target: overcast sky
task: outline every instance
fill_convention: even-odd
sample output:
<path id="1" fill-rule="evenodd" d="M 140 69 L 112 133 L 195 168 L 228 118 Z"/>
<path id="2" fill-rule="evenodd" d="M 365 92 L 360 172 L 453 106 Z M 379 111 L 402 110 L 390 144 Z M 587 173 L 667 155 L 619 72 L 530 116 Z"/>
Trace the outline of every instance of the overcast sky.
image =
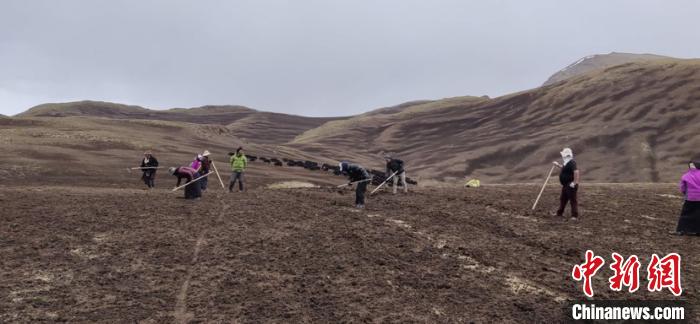
<path id="1" fill-rule="evenodd" d="M 479 0 L 356 0 L 144 1 L 1 0 L 0 5 L 0 114 L 13 115 L 41 103 L 92 99 L 134 104 L 156 109 L 199 106 L 209 104 L 239 104 L 262 110 L 314 116 L 348 115 L 416 99 L 432 99 L 464 95 L 485 95 L 496 96 L 539 86 L 548 76 L 584 55 L 614 51 L 661 54 L 687 58 L 700 56 L 700 1 L 640 0 Z"/>

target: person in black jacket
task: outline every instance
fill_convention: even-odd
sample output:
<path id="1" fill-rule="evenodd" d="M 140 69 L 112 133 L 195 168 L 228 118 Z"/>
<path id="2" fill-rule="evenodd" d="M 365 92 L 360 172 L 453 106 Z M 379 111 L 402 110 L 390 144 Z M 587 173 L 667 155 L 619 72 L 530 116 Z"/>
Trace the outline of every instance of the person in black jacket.
<path id="1" fill-rule="evenodd" d="M 369 181 L 371 181 L 372 178 L 366 169 L 358 165 L 344 161 L 339 163 L 339 171 L 344 174 L 347 175 L 350 181 L 347 185 L 351 185 L 353 182 L 357 182 L 356 193 L 356 201 L 355 199 L 356 208 L 364 208 L 365 202 L 365 195 Z"/>
<path id="2" fill-rule="evenodd" d="M 144 159 L 142 159 L 140 167 L 143 173 L 142 175 L 142 179 L 149 189 L 154 188 L 155 186 L 155 179 L 157 168 L 159 164 L 157 160 L 149 150 L 144 153 Z"/>
<path id="3" fill-rule="evenodd" d="M 396 194 L 399 180 L 400 179 L 403 186 L 404 192 L 407 193 L 406 173 L 404 167 L 404 161 L 397 159 L 391 157 L 390 155 L 385 156 L 386 164 L 386 176 L 388 177 L 395 173 L 396 173 L 392 179 L 393 183 L 393 194 Z"/>
<path id="4" fill-rule="evenodd" d="M 571 206 L 571 212 L 572 220 L 579 220 L 577 193 L 579 188 L 580 174 L 573 156 L 573 151 L 569 148 L 564 148 L 560 153 L 564 163 L 560 164 L 556 161 L 552 163 L 561 169 L 559 177 L 562 188 L 560 199 L 560 206 L 557 212 L 557 216 L 563 216 L 563 215 L 567 202 L 570 202 Z"/>

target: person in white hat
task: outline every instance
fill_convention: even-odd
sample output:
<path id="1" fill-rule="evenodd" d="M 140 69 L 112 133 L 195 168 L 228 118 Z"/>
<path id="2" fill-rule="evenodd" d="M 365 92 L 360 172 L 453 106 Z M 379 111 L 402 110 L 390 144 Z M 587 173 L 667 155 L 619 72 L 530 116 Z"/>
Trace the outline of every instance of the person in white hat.
<path id="1" fill-rule="evenodd" d="M 211 167 L 212 161 L 209 159 L 210 153 L 207 149 L 201 155 L 200 162 L 200 166 L 199 173 L 203 176 L 209 173 L 211 169 Z M 207 176 L 200 180 L 201 184 L 201 189 L 202 191 L 206 191 L 208 184 L 208 176 Z"/>
<path id="2" fill-rule="evenodd" d="M 563 216 L 565 208 L 567 203 L 570 202 L 571 206 L 571 212 L 572 220 L 578 220 L 579 215 L 578 210 L 578 205 L 577 194 L 579 186 L 580 177 L 580 173 L 574 160 L 573 150 L 569 148 L 564 148 L 560 153 L 562 157 L 563 163 L 560 163 L 554 160 L 553 164 L 561 169 L 559 177 L 562 188 L 560 199 L 560 206 L 557 212 L 557 216 Z"/>

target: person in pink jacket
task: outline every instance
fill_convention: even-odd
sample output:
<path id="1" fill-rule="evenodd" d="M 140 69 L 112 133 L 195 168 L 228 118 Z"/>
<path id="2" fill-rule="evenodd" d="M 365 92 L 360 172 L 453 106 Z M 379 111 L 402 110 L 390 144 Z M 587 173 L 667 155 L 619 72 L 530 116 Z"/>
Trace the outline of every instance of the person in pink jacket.
<path id="1" fill-rule="evenodd" d="M 189 183 L 198 179 L 200 175 L 196 170 L 190 167 L 183 166 L 181 167 L 173 167 L 169 168 L 169 173 L 178 178 L 177 182 L 176 187 L 179 187 L 182 179 L 185 179 L 185 183 Z M 186 186 L 184 190 L 185 194 L 185 199 L 197 199 L 201 198 L 201 189 L 199 181 L 194 183 Z"/>
<path id="2" fill-rule="evenodd" d="M 675 234 L 678 235 L 700 235 L 700 170 L 697 169 L 700 167 L 700 160 L 696 160 L 689 162 L 689 169 L 682 177 L 679 186 L 679 188 L 685 199 Z"/>
<path id="3" fill-rule="evenodd" d="M 200 153 L 199 156 L 198 154 L 190 165 L 190 168 L 194 169 L 196 171 L 201 173 L 200 171 L 202 163 L 201 162 L 203 158 L 203 157 Z"/>

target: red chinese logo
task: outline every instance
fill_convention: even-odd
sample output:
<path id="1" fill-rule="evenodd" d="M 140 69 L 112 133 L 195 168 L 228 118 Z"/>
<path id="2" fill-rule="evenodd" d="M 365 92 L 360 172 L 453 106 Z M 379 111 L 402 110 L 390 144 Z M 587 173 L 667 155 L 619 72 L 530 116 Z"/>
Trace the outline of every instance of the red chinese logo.
<path id="1" fill-rule="evenodd" d="M 664 288 L 668 288 L 676 297 L 682 294 L 680 269 L 681 263 L 681 257 L 676 253 L 672 253 L 661 259 L 655 254 L 652 255 L 651 261 L 647 269 L 648 273 L 648 291 L 660 291 Z"/>
<path id="2" fill-rule="evenodd" d="M 580 265 L 575 265 L 572 271 L 572 276 L 574 280 L 579 281 L 583 280 L 583 290 L 586 296 L 590 297 L 594 296 L 591 279 L 602 266 L 605 262 L 602 257 L 594 256 L 594 253 L 589 249 L 586 253 L 586 262 Z"/>
<path id="3" fill-rule="evenodd" d="M 614 262 L 609 266 L 614 272 L 613 276 L 609 278 L 610 289 L 614 291 L 621 291 L 623 286 L 627 286 L 630 293 L 637 291 L 639 287 L 639 273 L 640 263 L 638 258 L 635 254 L 631 256 L 625 261 L 621 255 L 613 252 L 612 255 Z"/>
<path id="4" fill-rule="evenodd" d="M 656 253 L 652 255 L 649 265 L 647 267 L 647 276 L 648 282 L 647 289 L 651 292 L 655 292 L 667 289 L 676 296 L 682 295 L 681 276 L 681 256 L 676 253 L 671 253 L 661 259 Z M 608 279 L 610 289 L 614 291 L 621 291 L 625 286 L 631 294 L 638 290 L 640 286 L 639 271 L 641 264 L 639 259 L 635 254 L 626 259 L 620 254 L 613 252 L 612 257 L 613 261 L 609 267 L 613 271 L 613 275 Z M 574 266 L 572 270 L 572 278 L 576 281 L 583 281 L 583 291 L 586 296 L 593 297 L 592 279 L 605 263 L 603 258 L 594 254 L 591 250 L 587 250 L 585 256 L 585 262 Z"/>

